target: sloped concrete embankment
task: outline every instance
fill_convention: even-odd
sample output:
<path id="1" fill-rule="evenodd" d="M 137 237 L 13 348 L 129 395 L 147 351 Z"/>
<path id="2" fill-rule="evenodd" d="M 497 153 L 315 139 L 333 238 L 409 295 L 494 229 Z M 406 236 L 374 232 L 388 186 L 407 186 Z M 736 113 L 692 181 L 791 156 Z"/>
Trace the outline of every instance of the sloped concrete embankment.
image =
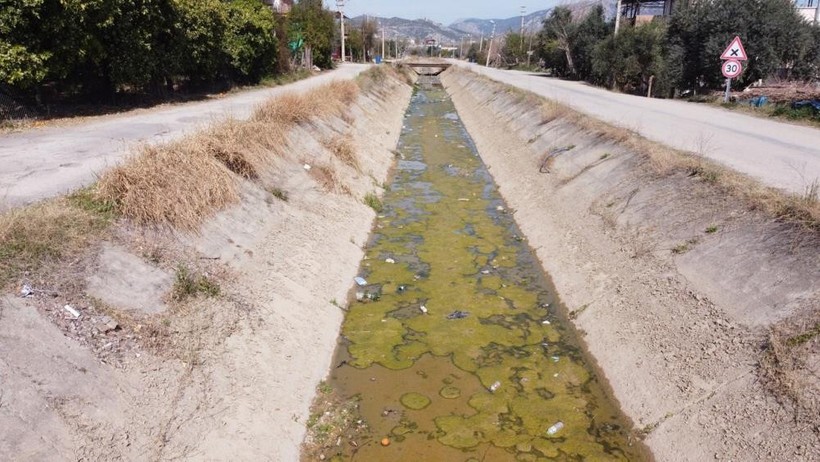
<path id="1" fill-rule="evenodd" d="M 342 115 L 305 121 L 282 135 L 282 148 L 260 179 L 235 178 L 241 201 L 217 213 L 195 232 L 143 227 L 122 219 L 81 259 L 66 265 L 60 290 L 38 290 L 28 298 L 10 296 L 0 299 L 0 388 L 0 460 L 297 460 L 315 387 L 328 371 L 343 315 L 333 300 L 344 300 L 355 276 L 375 213 L 362 200 L 367 193 L 378 193 L 389 172 L 411 88 L 397 78 L 383 76 L 366 84 L 357 100 Z M 185 301 L 174 300 L 172 294 L 181 262 L 209 279 L 193 280 L 194 290 L 212 291 L 211 280 L 220 284 L 220 294 L 212 298 L 197 296 Z M 342 160 L 330 141 L 341 137 L 351 140 Z M 66 316 L 65 304 L 71 304 L 82 316 Z"/>
<path id="2" fill-rule="evenodd" d="M 659 160 L 625 147 L 627 134 L 590 130 L 579 115 L 535 97 L 466 71 L 450 70 L 441 77 L 470 133 L 527 238 L 551 276 L 571 318 L 584 337 L 619 402 L 658 460 L 809 460 L 819 455 L 816 409 L 818 392 L 816 335 L 805 344 L 807 369 L 793 378 L 796 386 L 778 391 L 760 365 L 767 361 L 769 333 L 773 327 L 813 325 L 817 318 L 820 265 L 817 232 L 775 219 L 746 201 L 723 191 L 713 177 L 657 164 Z"/>

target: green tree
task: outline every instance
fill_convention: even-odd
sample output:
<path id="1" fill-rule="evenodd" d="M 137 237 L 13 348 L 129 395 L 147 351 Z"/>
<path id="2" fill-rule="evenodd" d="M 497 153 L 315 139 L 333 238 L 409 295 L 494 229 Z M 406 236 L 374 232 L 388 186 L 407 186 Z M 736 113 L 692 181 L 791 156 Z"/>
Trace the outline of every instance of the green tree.
<path id="1" fill-rule="evenodd" d="M 542 59 L 560 75 L 576 76 L 577 72 L 573 56 L 572 42 L 575 30 L 572 11 L 568 7 L 560 6 L 552 9 L 549 17 L 544 21 L 542 29 L 539 34 L 539 44 Z M 559 59 L 558 55 L 563 55 L 563 60 Z"/>
<path id="2" fill-rule="evenodd" d="M 593 73 L 600 77 L 600 83 L 606 83 L 624 92 L 646 94 L 651 80 L 654 81 L 655 94 L 665 95 L 669 88 L 669 84 L 666 74 L 666 56 L 665 52 L 666 30 L 664 23 L 655 22 L 622 29 L 618 35 L 609 37 L 597 45 L 593 53 Z"/>
<path id="3" fill-rule="evenodd" d="M 335 26 L 334 14 L 323 7 L 322 0 L 300 0 L 293 8 L 290 13 L 291 27 L 304 38 L 305 45 L 309 58 L 308 65 L 313 64 L 323 68 L 333 67 L 331 57 Z"/>
<path id="4" fill-rule="evenodd" d="M 226 9 L 227 27 L 224 37 L 224 48 L 228 56 L 228 74 L 233 79 L 245 82 L 256 82 L 273 70 L 278 52 L 276 39 L 274 35 L 275 24 L 272 10 L 256 0 L 232 0 L 225 2 Z"/>
<path id="5" fill-rule="evenodd" d="M 591 9 L 588 14 L 571 29 L 571 41 L 570 45 L 574 60 L 577 77 L 596 83 L 601 83 L 601 75 L 593 72 L 593 54 L 596 47 L 604 40 L 611 36 L 614 28 L 612 24 L 606 22 L 602 5 L 598 4 Z"/>
<path id="6" fill-rule="evenodd" d="M 507 65 L 515 65 L 527 62 L 527 53 L 528 49 L 526 41 L 526 37 L 511 31 L 506 34 L 504 38 L 500 53 L 503 60 Z"/>
<path id="7" fill-rule="evenodd" d="M 814 28 L 801 17 L 790 0 L 704 0 L 681 5 L 672 15 L 669 26 L 670 72 L 678 86 L 685 89 L 716 88 L 721 86 L 724 80 L 721 74 L 719 56 L 735 35 L 739 35 L 743 40 L 749 59 L 744 65 L 744 74 L 738 79 L 742 85 L 782 72 L 786 78 L 796 66 L 801 74 L 808 70 L 802 63 L 814 61 L 811 55 L 817 42 Z"/>

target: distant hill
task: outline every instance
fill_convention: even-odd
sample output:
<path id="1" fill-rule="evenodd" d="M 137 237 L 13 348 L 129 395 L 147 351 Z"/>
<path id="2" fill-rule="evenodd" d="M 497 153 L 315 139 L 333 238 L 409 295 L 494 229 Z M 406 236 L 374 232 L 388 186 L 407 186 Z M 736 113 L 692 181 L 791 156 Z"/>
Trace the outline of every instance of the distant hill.
<path id="1" fill-rule="evenodd" d="M 386 37 L 391 38 L 398 36 L 404 38 L 412 39 L 418 42 L 422 41 L 428 38 L 432 38 L 443 44 L 459 42 L 463 34 L 444 25 L 427 19 L 420 19 L 412 20 L 400 18 L 383 18 L 371 16 L 367 19 L 378 21 L 380 29 L 383 26 L 385 30 Z M 351 19 L 350 22 L 354 27 L 359 26 L 365 20 L 365 16 L 358 16 Z"/>
<path id="2" fill-rule="evenodd" d="M 449 28 L 461 34 L 468 34 L 477 37 L 482 35 L 486 37 L 492 33 L 493 25 L 492 21 L 496 22 L 496 34 L 501 35 L 505 34 L 509 31 L 519 32 L 521 27 L 521 16 L 504 19 L 481 19 L 471 18 L 458 20 L 450 25 Z M 524 23 L 525 31 L 529 31 L 534 32 L 540 29 L 543 21 L 552 9 L 544 9 L 528 14 L 524 16 Z"/>
<path id="3" fill-rule="evenodd" d="M 492 21 L 497 22 L 496 35 L 502 35 L 511 30 L 516 31 L 520 30 L 520 16 L 504 19 L 487 20 L 471 18 L 457 21 L 449 26 L 426 19 L 411 20 L 402 18 L 383 18 L 370 16 L 369 19 L 378 21 L 379 25 L 385 27 L 386 37 L 391 38 L 396 36 L 413 39 L 420 42 L 428 38 L 433 38 L 441 44 L 455 44 L 460 42 L 462 38 L 471 35 L 476 41 L 482 34 L 488 38 L 492 30 Z M 533 32 L 541 28 L 541 23 L 550 10 L 541 10 L 525 16 L 525 28 Z M 365 16 L 358 16 L 351 19 L 350 23 L 355 27 L 360 25 L 365 20 Z"/>

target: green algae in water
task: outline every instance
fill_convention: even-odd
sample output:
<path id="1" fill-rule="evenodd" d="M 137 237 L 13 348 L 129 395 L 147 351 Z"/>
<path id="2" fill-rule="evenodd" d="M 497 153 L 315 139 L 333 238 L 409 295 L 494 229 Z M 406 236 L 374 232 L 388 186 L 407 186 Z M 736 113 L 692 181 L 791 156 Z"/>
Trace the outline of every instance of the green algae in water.
<path id="1" fill-rule="evenodd" d="M 401 400 L 401 404 L 407 408 L 413 410 L 420 410 L 424 409 L 430 405 L 432 401 L 428 397 L 424 395 L 419 393 L 412 392 L 402 395 Z"/>
<path id="2" fill-rule="evenodd" d="M 459 388 L 452 386 L 444 386 L 439 392 L 440 396 L 447 399 L 455 399 L 461 396 L 461 391 Z"/>
<path id="3" fill-rule="evenodd" d="M 487 460 L 502 461 L 565 459 L 610 460 L 641 460 L 642 452 L 628 443 L 627 427 L 587 365 L 573 335 L 548 307 L 556 305 L 552 289 L 503 202 L 455 112 L 451 101 L 441 88 L 418 90 L 410 104 L 399 148 L 406 160 L 398 166 L 389 191 L 384 196 L 384 210 L 366 250 L 361 276 L 382 287 L 382 298 L 368 303 L 352 303 L 341 332 L 347 346 L 338 353 L 341 366 L 333 371 L 331 383 L 344 394 L 361 396 L 361 414 L 376 435 L 393 435 L 404 439 L 386 448 L 377 444 L 359 445 L 356 460 Z M 413 414 L 413 429 L 396 421 L 396 412 Z M 546 430 L 558 420 L 565 425 L 558 437 L 547 437 Z M 454 310 L 470 313 L 464 319 L 447 319 Z M 488 390 L 496 381 L 501 384 L 493 393 Z M 397 263 L 384 262 L 388 256 Z"/>

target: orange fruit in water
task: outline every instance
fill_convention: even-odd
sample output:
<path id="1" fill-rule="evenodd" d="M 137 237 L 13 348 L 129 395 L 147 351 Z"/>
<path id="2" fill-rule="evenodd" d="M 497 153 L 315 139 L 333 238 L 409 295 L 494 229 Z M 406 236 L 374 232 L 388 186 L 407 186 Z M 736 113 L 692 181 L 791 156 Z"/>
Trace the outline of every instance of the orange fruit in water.
<path id="1" fill-rule="evenodd" d="M 386 437 L 381 440 L 381 445 L 386 447 L 390 445 L 390 441 L 388 437 L 387 439 Z"/>

